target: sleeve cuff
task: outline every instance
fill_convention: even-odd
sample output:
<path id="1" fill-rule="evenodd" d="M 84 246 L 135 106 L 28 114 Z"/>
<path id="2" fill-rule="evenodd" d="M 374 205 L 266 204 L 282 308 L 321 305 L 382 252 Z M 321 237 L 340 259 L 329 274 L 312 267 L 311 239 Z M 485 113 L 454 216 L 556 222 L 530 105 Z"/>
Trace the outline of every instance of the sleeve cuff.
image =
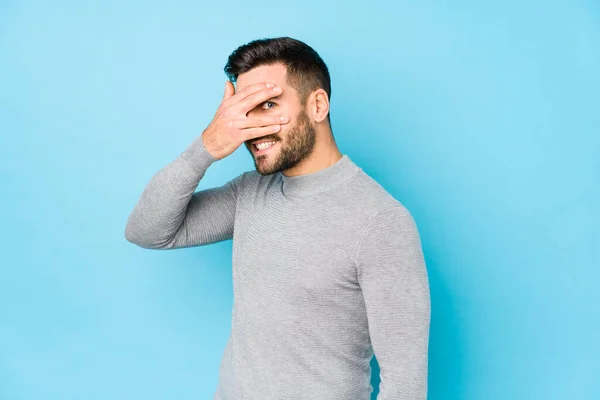
<path id="1" fill-rule="evenodd" d="M 208 152 L 204 145 L 202 135 L 200 135 L 179 155 L 184 159 L 196 169 L 205 171 L 213 162 L 219 160 Z"/>

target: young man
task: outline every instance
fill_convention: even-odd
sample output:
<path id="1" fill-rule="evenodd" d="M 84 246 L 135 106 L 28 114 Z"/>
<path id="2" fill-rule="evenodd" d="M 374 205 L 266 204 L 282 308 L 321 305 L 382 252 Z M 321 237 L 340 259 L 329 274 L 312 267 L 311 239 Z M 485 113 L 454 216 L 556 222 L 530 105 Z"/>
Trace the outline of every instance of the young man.
<path id="1" fill-rule="evenodd" d="M 428 280 L 418 230 L 409 211 L 336 147 L 329 120 L 330 78 L 326 64 L 312 48 L 300 41 L 286 37 L 253 41 L 233 51 L 224 70 L 229 77 L 222 102 L 209 126 L 174 160 L 153 176 L 129 217 L 125 234 L 128 241 L 149 249 L 171 249 L 205 245 L 233 238 L 233 266 L 234 300 L 231 334 L 223 354 L 215 400 L 293 399 L 368 400 L 372 391 L 370 361 L 374 353 L 381 369 L 379 400 L 426 399 L 427 390 L 427 370 L 430 305 Z M 256 170 L 244 172 L 222 186 L 195 192 L 209 165 L 235 151 L 243 143 L 253 158 Z"/>

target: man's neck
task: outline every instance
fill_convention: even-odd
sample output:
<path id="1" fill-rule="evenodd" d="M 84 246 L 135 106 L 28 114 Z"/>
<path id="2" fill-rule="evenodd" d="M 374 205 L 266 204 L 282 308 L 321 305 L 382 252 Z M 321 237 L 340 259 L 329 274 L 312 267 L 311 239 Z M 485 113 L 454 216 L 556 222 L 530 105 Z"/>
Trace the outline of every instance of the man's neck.
<path id="1" fill-rule="evenodd" d="M 317 138 L 313 152 L 310 155 L 297 165 L 282 172 L 287 177 L 303 175 L 313 173 L 329 167 L 337 162 L 342 158 L 342 154 L 338 148 L 334 140 L 330 130 L 327 132 L 323 132 L 317 133 Z"/>

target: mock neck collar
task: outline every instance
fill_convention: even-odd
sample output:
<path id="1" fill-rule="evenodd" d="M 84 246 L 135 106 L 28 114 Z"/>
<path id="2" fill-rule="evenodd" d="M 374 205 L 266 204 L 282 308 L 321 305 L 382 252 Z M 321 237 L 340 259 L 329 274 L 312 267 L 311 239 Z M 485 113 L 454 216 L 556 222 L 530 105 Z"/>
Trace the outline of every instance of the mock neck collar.
<path id="1" fill-rule="evenodd" d="M 284 194 L 290 197 L 305 197 L 329 190 L 343 182 L 360 169 L 350 158 L 348 155 L 343 155 L 337 162 L 328 167 L 312 173 L 288 177 L 281 172 L 277 172 L 281 180 L 281 187 Z"/>

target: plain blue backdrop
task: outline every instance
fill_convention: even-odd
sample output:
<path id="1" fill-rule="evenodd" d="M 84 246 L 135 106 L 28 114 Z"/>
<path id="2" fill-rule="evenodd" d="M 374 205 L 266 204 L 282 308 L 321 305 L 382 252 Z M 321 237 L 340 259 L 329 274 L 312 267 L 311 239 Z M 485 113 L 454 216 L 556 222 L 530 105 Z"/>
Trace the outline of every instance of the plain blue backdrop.
<path id="1" fill-rule="evenodd" d="M 180 153 L 209 123 L 223 93 L 225 59 L 237 46 L 257 38 L 289 35 L 309 43 L 322 55 L 332 74 L 332 127 L 340 149 L 410 209 L 419 227 L 426 257 L 432 296 L 429 379 L 429 399 L 504 400 L 600 399 L 600 3 L 593 1 L 374 1 L 333 3 L 324 1 L 228 2 L 45 2 L 2 0 L 0 4 L 0 247 L 0 400 L 109 399 L 210 399 L 216 387 L 220 360 L 230 329 L 232 299 L 231 242 L 174 251 L 149 251 L 128 243 L 124 237 L 126 219 L 151 176 Z M 218 185 L 255 166 L 244 147 L 210 167 L 199 189 Z"/>

